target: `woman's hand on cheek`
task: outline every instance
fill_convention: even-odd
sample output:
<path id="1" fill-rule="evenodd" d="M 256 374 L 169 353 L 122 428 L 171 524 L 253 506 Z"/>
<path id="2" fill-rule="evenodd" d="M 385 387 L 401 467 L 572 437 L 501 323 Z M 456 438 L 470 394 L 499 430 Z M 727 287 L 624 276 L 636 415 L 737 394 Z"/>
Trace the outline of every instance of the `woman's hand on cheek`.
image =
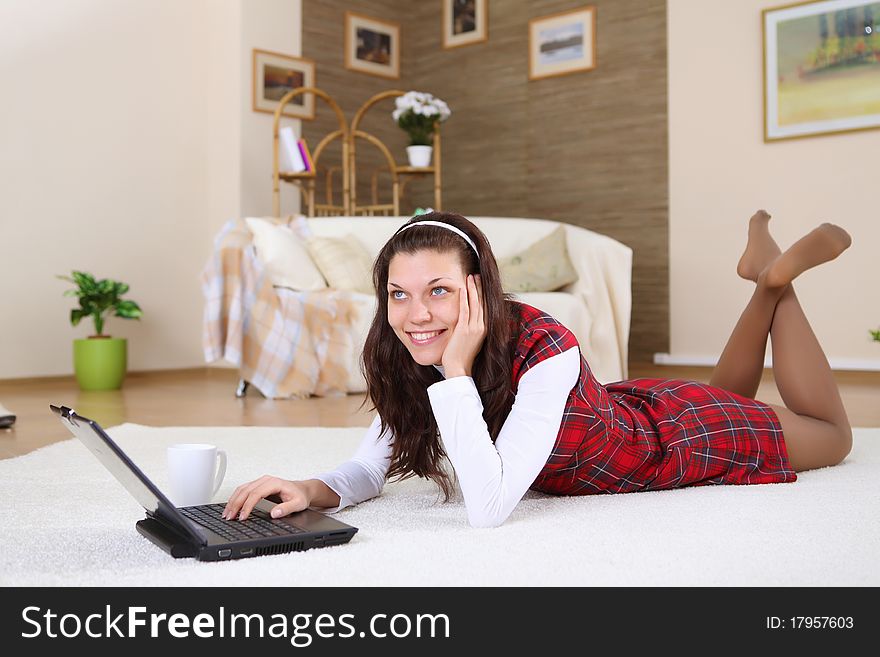
<path id="1" fill-rule="evenodd" d="M 468 275 L 466 279 L 466 286 L 459 291 L 459 317 L 442 357 L 442 364 L 444 368 L 446 379 L 458 376 L 471 376 L 472 365 L 481 347 L 487 332 L 484 320 L 484 313 L 479 275 Z"/>

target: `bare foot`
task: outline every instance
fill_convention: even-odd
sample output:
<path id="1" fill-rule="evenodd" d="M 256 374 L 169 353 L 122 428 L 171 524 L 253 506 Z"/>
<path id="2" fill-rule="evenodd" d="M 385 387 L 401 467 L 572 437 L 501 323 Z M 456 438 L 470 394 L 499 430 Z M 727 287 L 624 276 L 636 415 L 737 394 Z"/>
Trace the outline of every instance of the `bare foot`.
<path id="1" fill-rule="evenodd" d="M 828 223 L 823 223 L 796 242 L 770 264 L 760 275 L 764 284 L 770 288 L 782 287 L 788 284 L 805 271 L 811 268 L 834 259 L 851 245 L 852 240 L 849 234 L 839 226 Z"/>
<path id="2" fill-rule="evenodd" d="M 768 224 L 771 216 L 763 210 L 758 210 L 750 219 L 746 248 L 737 266 L 737 273 L 742 278 L 756 282 L 759 274 L 783 252 L 770 234 Z"/>

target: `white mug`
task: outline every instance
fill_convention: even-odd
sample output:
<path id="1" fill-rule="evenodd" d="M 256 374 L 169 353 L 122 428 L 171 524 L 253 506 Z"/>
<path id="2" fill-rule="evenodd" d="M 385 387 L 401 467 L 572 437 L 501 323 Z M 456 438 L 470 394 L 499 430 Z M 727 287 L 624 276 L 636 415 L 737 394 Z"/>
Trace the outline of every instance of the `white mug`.
<path id="1" fill-rule="evenodd" d="M 210 503 L 211 499 L 217 492 L 225 475 L 227 463 L 227 453 L 210 444 L 175 444 L 167 448 L 167 460 L 172 502 L 178 507 L 196 506 Z"/>

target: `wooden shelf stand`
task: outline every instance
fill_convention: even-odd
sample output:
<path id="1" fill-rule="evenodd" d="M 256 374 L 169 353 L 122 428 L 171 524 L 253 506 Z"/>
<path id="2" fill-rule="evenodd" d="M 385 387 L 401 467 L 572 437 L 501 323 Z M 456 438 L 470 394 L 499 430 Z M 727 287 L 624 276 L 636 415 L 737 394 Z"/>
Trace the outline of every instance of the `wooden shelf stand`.
<path id="1" fill-rule="evenodd" d="M 379 214 L 400 216 L 400 204 L 407 181 L 413 177 L 433 176 L 434 210 L 442 211 L 441 144 L 439 122 L 434 123 L 431 166 L 419 167 L 398 164 L 388 148 L 378 137 L 359 128 L 361 121 L 368 110 L 381 101 L 404 95 L 404 91 L 392 90 L 378 93 L 366 101 L 356 112 L 349 127 L 338 104 L 325 92 L 315 87 L 299 87 L 284 95 L 275 111 L 273 126 L 273 211 L 275 217 L 280 217 L 280 181 L 299 185 L 308 216 L 351 215 L 373 216 Z M 319 142 L 312 155 L 316 170 L 325 148 L 336 139 L 342 140 L 342 166 L 326 168 L 326 203 L 316 203 L 316 189 L 317 171 L 293 173 L 279 170 L 279 131 L 283 108 L 294 98 L 304 93 L 311 93 L 325 101 L 336 114 L 340 128 L 328 134 Z M 391 203 L 378 203 L 377 170 L 373 174 L 371 183 L 373 203 L 359 203 L 357 193 L 357 140 L 368 142 L 378 149 L 385 161 L 384 171 L 388 171 L 391 177 L 392 199 Z M 332 175 L 337 171 L 342 175 L 342 205 L 334 204 L 332 196 Z"/>

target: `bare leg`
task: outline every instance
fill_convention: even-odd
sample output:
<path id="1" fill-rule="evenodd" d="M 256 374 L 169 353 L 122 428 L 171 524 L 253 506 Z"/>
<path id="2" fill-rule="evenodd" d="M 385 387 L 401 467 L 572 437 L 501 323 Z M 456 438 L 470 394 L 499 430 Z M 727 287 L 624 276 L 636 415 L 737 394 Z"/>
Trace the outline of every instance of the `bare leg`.
<path id="1" fill-rule="evenodd" d="M 829 364 L 790 284 L 778 301 L 771 330 L 774 377 L 785 407 L 774 407 L 782 425 L 784 438 L 792 467 L 798 471 L 838 464 L 850 453 L 852 445 L 852 434 L 848 418 Z"/>
<path id="2" fill-rule="evenodd" d="M 765 351 L 776 305 L 784 290 L 758 286 L 733 331 L 710 378 L 710 385 L 724 389 L 749 398 L 754 398 L 762 376 Z M 768 224 L 771 215 L 760 209 L 750 219 L 748 239 L 746 249 L 737 266 L 737 272 L 743 278 L 756 282 L 761 272 L 774 262 L 782 252 L 770 234 Z"/>
<path id="3" fill-rule="evenodd" d="M 791 287 L 792 279 L 809 268 L 837 257 L 851 242 L 849 235 L 837 226 L 825 223 L 807 235 L 781 255 L 767 228 L 768 215 L 760 211 L 751 218 L 747 248 L 738 266 L 738 274 L 757 283 L 755 292 L 737 324 L 713 373 L 710 384 L 750 397 L 754 396 L 760 381 L 768 333 L 772 336 L 774 376 L 786 407 L 774 407 L 781 422 L 791 465 L 797 471 L 837 464 L 850 452 L 852 443 L 850 426 L 829 365 Z"/>

